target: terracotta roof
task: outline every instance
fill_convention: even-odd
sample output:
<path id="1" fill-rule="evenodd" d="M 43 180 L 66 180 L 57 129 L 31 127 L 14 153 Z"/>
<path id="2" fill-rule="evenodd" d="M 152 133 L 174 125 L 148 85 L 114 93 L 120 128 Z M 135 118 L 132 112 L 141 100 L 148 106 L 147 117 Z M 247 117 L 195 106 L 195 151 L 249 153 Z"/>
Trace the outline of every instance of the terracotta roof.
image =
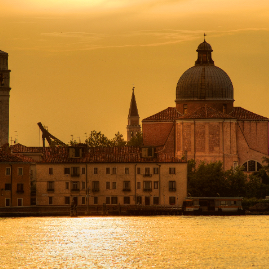
<path id="1" fill-rule="evenodd" d="M 31 158 L 27 157 L 17 154 L 11 154 L 7 152 L 0 150 L 0 162 L 34 162 Z"/>
<path id="2" fill-rule="evenodd" d="M 235 118 L 230 115 L 226 114 L 207 105 L 205 105 L 192 112 L 193 113 L 188 113 L 185 115 L 180 118 L 182 119 L 233 119 Z"/>
<path id="3" fill-rule="evenodd" d="M 0 53 L 7 54 L 7 53 L 1 50 L 0 49 Z"/>
<path id="4" fill-rule="evenodd" d="M 234 107 L 232 112 L 229 114 L 239 120 L 251 120 L 264 121 L 268 121 L 269 119 L 265 117 L 259 115 L 245 109 L 241 107 Z"/>
<path id="5" fill-rule="evenodd" d="M 14 145 L 13 145 L 10 147 L 12 151 L 12 153 L 28 153 L 26 152 L 31 153 L 42 153 L 43 151 L 43 147 L 28 147 L 23 145 L 19 143 L 18 143 Z"/>
<path id="6" fill-rule="evenodd" d="M 157 121 L 170 122 L 175 120 L 181 117 L 182 116 L 177 110 L 175 107 L 168 107 L 168 108 L 162 111 L 147 118 L 143 119 L 143 122 L 153 122 Z"/>

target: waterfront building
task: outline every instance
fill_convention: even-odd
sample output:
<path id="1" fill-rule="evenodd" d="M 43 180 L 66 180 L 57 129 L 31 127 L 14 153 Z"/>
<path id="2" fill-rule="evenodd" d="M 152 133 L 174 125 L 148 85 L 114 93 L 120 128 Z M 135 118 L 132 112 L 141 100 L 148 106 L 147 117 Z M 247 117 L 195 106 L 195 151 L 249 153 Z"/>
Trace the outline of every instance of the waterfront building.
<path id="1" fill-rule="evenodd" d="M 246 172 L 254 172 L 260 169 L 264 157 L 268 157 L 268 118 L 256 114 L 241 107 L 234 107 L 234 91 L 232 82 L 227 73 L 220 68 L 216 66 L 212 58 L 212 47 L 205 40 L 198 47 L 197 51 L 198 55 L 195 65 L 184 72 L 177 83 L 176 94 L 175 107 L 170 107 L 142 120 L 143 138 L 144 145 L 156 147 L 166 156 L 180 158 L 187 160 L 193 159 L 198 163 L 201 161 L 210 162 L 221 161 L 225 170 L 238 166 L 243 166 Z"/>
<path id="2" fill-rule="evenodd" d="M 34 172 L 35 166 L 30 159 L 22 156 L 18 156 L 12 155 L 4 151 L 0 151 L 0 199 L 0 207 L 16 207 L 31 206 L 31 183 L 34 179 Z"/>
<path id="3" fill-rule="evenodd" d="M 149 206 L 153 205 L 157 206 L 178 207 L 182 206 L 183 201 L 187 194 L 187 162 L 174 158 L 170 159 L 163 155 L 158 154 L 154 148 L 124 147 L 98 148 L 90 148 L 85 146 L 38 148 L 28 148 L 18 144 L 12 147 L 13 153 L 25 154 L 29 157 L 40 157 L 35 166 L 36 176 L 36 206 L 70 206 L 73 200 L 78 206 L 111 205 L 131 206 L 136 205 Z M 42 155 L 38 155 L 41 150 L 42 148 Z M 152 151 L 154 154 L 147 154 Z"/>

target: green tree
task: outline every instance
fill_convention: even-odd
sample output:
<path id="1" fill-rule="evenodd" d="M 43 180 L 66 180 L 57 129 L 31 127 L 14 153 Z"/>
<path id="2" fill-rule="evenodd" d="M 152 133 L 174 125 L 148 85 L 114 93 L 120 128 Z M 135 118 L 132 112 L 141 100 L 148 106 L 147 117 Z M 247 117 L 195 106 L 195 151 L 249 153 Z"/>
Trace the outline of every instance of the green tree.
<path id="1" fill-rule="evenodd" d="M 246 194 L 246 190 L 247 178 L 246 174 L 242 171 L 241 167 L 237 167 L 236 169 L 231 168 L 230 170 L 225 171 L 225 176 L 227 181 L 228 187 L 228 191 L 227 196 L 234 197 L 232 196 L 237 197 L 235 196 L 244 197 Z"/>
<path id="2" fill-rule="evenodd" d="M 201 162 L 196 169 L 196 163 L 191 159 L 188 163 L 188 191 L 189 195 L 193 196 L 208 197 L 220 196 L 224 197 L 225 196 L 229 197 L 238 196 L 245 196 L 246 192 L 246 176 L 240 168 L 235 169 L 231 168 L 230 170 L 224 171 L 221 162 L 205 163 Z"/>
<path id="3" fill-rule="evenodd" d="M 135 137 L 134 135 L 130 140 L 130 141 L 127 142 L 127 146 L 136 146 L 138 147 L 143 146 L 143 136 L 142 132 L 138 132 Z"/>
<path id="4" fill-rule="evenodd" d="M 126 141 L 124 141 L 123 135 L 119 132 L 116 133 L 114 138 L 110 140 L 110 146 L 112 146 L 121 147 L 126 145 Z"/>
<path id="5" fill-rule="evenodd" d="M 107 147 L 111 145 L 111 143 L 109 139 L 103 134 L 100 132 L 96 132 L 98 131 L 92 130 L 88 138 L 85 140 L 86 144 L 90 147 Z"/>
<path id="6" fill-rule="evenodd" d="M 193 196 L 205 196 L 209 197 L 222 196 L 226 196 L 228 188 L 228 184 L 225 178 L 225 174 L 223 170 L 221 162 L 216 162 L 207 164 L 203 162 L 199 164 L 198 168 L 193 168 L 194 163 L 190 160 L 188 170 L 191 172 L 188 178 L 188 192 Z"/>

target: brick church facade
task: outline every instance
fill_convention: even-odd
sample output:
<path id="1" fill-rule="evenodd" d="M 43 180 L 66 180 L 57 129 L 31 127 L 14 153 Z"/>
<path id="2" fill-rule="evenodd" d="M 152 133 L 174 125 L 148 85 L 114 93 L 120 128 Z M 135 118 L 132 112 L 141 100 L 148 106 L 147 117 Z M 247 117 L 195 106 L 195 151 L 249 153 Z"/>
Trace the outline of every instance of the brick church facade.
<path id="1" fill-rule="evenodd" d="M 176 106 L 168 108 L 156 114 L 146 118 L 142 121 L 143 137 L 144 145 L 156 147 L 157 152 L 165 155 L 171 157 L 183 158 L 188 160 L 193 159 L 198 163 L 201 161 L 210 162 L 219 161 L 223 162 L 224 169 L 229 169 L 238 165 L 243 166 L 245 171 L 250 172 L 259 170 L 264 156 L 268 157 L 268 118 L 256 114 L 241 107 L 234 107 L 234 91 L 232 83 L 228 75 L 221 69 L 215 65 L 211 55 L 213 50 L 210 45 L 205 40 L 197 47 L 198 56 L 195 65 L 183 73 L 178 82 L 176 90 Z"/>

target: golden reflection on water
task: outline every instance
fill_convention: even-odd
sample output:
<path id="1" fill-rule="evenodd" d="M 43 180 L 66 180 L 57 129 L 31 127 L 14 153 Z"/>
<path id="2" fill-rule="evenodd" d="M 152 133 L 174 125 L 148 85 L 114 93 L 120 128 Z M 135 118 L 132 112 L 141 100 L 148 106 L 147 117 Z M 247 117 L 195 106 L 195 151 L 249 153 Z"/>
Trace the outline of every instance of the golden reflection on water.
<path id="1" fill-rule="evenodd" d="M 198 216 L 194 217 L 188 216 L 158 216 L 156 217 L 111 217 L 47 218 L 0 218 L 0 268 L 7 268 L 254 268 L 269 268 L 269 229 L 268 224 L 269 216 L 233 216 L 229 217 L 209 216 Z"/>

